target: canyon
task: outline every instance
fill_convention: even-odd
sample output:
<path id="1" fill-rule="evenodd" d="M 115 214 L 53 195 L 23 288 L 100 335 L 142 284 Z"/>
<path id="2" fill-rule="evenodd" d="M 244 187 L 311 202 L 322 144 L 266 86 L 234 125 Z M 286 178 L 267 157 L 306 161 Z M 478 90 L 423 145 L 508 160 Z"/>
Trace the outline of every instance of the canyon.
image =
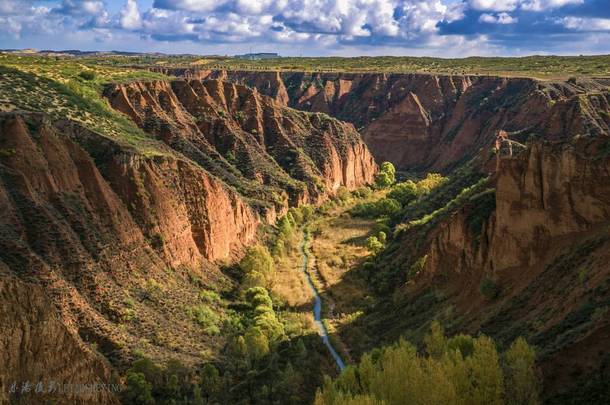
<path id="1" fill-rule="evenodd" d="M 1 372 L 0 401 L 8 400 L 7 382 L 45 379 L 44 373 L 68 363 L 80 371 L 66 376 L 67 381 L 111 382 L 115 370 L 124 370 L 144 338 L 147 352 L 159 360 L 178 358 L 186 364 L 198 364 L 201 351 L 220 352 L 225 342 L 200 332 L 184 310 L 206 285 L 234 286 L 235 281 L 220 268 L 237 262 L 247 248 L 260 241 L 260 229 L 276 223 L 291 207 L 318 206 L 346 191 L 372 184 L 380 162 L 389 161 L 406 173 L 438 172 L 451 177 L 460 166 L 469 165 L 481 177 L 487 177 L 484 190 L 454 207 L 416 243 L 414 229 L 396 233 L 380 260 L 399 273 L 366 316 L 382 320 L 355 327 L 374 328 L 376 334 L 353 351 L 360 353 L 396 339 L 406 331 L 424 329 L 432 318 L 444 320 L 450 333 L 487 333 L 503 345 L 521 334 L 538 347 L 549 397 L 574 384 L 571 374 L 603 376 L 608 363 L 607 343 L 610 338 L 609 231 L 610 223 L 610 78 L 585 78 L 553 82 L 526 78 L 417 74 L 271 72 L 152 67 L 152 71 L 175 77 L 171 79 L 106 84 L 101 95 L 111 108 L 127 117 L 153 142 L 154 151 L 143 151 L 128 140 L 111 139 L 71 119 L 56 120 L 43 113 L 18 111 L 0 113 L 0 294 L 11 306 L 0 311 L 1 360 L 10 365 Z M 115 394 L 102 391 L 84 399 L 97 403 L 119 403 Z M 411 278 L 402 274 L 420 257 L 426 257 L 421 270 Z M 498 291 L 493 298 L 482 296 L 480 286 L 489 279 Z M 139 323 L 120 322 L 132 316 L 130 310 L 136 310 Z M 76 399 L 57 396 L 48 398 L 66 404 Z M 349 342 L 350 327 L 337 333 Z M 36 397 L 23 396 L 21 404 Z"/>

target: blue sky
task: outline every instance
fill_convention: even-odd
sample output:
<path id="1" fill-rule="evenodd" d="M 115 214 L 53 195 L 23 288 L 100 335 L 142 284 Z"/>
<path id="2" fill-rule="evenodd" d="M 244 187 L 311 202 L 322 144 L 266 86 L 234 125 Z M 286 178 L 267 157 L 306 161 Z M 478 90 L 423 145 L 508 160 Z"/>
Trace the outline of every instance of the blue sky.
<path id="1" fill-rule="evenodd" d="M 610 0 L 285 0 L 0 0 L 0 48 L 19 48 L 148 51 L 231 55 L 250 51 L 261 52 L 275 51 L 287 56 L 339 55 L 344 56 L 367 55 L 405 55 L 455 57 L 479 55 L 580 54 L 610 53 Z"/>

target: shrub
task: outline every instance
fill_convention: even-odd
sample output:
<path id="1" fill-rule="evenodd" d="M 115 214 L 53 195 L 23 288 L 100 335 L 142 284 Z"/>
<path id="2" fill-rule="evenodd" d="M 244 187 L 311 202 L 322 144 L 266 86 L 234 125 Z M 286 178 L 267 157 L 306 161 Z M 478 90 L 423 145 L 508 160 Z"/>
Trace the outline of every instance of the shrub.
<path id="1" fill-rule="evenodd" d="M 95 77 L 95 73 L 91 71 L 83 71 L 79 73 L 79 77 L 80 77 L 85 80 L 90 81 L 94 79 Z"/>
<path id="2" fill-rule="evenodd" d="M 401 210 L 401 204 L 393 198 L 383 198 L 376 202 L 357 204 L 350 212 L 353 217 L 377 218 L 387 216 L 392 216 L 398 214 Z"/>
<path id="3" fill-rule="evenodd" d="M 386 188 L 392 185 L 395 181 L 395 168 L 392 163 L 388 162 L 383 162 L 380 168 L 380 171 L 376 174 L 374 179 L 376 188 Z"/>
<path id="4" fill-rule="evenodd" d="M 391 190 L 387 195 L 387 197 L 399 201 L 402 205 L 406 205 L 411 202 L 415 200 L 418 196 L 418 191 L 416 183 L 408 179 L 406 182 L 399 183 L 393 186 Z"/>
<path id="5" fill-rule="evenodd" d="M 486 276 L 482 281 L 480 287 L 480 292 L 486 299 L 491 300 L 495 299 L 499 294 L 500 290 L 496 282 L 492 279 Z"/>
<path id="6" fill-rule="evenodd" d="M 267 248 L 261 245 L 257 245 L 249 249 L 246 255 L 240 262 L 240 266 L 244 274 L 245 281 L 249 281 L 245 284 L 249 287 L 258 286 L 268 287 L 273 283 L 275 272 L 275 264 Z"/>
<path id="7" fill-rule="evenodd" d="M 139 405 L 147 405 L 154 404 L 155 402 L 152 396 L 152 386 L 146 379 L 143 373 L 133 372 L 128 372 L 126 384 L 127 386 L 124 394 L 125 402 L 130 404 Z"/>
<path id="8" fill-rule="evenodd" d="M 220 332 L 218 325 L 220 322 L 220 317 L 217 312 L 207 306 L 201 305 L 191 307 L 187 308 L 186 313 L 191 317 L 202 327 L 207 334 L 214 335 Z"/>
<path id="9" fill-rule="evenodd" d="M 370 236 L 367 240 L 367 246 L 369 250 L 372 254 L 376 254 L 380 252 L 384 248 L 384 244 L 379 240 L 377 236 Z"/>

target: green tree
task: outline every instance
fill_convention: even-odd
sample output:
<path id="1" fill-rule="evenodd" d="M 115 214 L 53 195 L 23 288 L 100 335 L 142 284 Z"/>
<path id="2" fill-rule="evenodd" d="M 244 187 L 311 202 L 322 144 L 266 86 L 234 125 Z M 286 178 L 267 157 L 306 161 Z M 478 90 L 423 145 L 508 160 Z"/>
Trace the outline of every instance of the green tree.
<path id="1" fill-rule="evenodd" d="M 260 328 L 256 326 L 251 326 L 246 332 L 244 336 L 245 341 L 249 358 L 253 361 L 259 360 L 269 353 L 269 341 L 266 335 Z"/>
<path id="2" fill-rule="evenodd" d="M 394 185 L 391 190 L 387 195 L 388 198 L 394 199 L 400 202 L 403 206 L 408 204 L 413 201 L 418 197 L 418 189 L 416 183 L 411 180 L 407 180 L 407 181 Z"/>
<path id="3" fill-rule="evenodd" d="M 377 216 L 392 216 L 400 212 L 401 206 L 398 201 L 391 198 L 383 198 L 376 203 L 375 206 Z"/>
<path id="4" fill-rule="evenodd" d="M 380 252 L 384 248 L 384 244 L 381 242 L 379 240 L 376 236 L 371 236 L 367 238 L 367 247 L 372 254 L 376 254 Z"/>
<path id="5" fill-rule="evenodd" d="M 446 337 L 445 337 L 443 329 L 438 321 L 434 320 L 431 324 L 430 332 L 425 336 L 424 341 L 428 355 L 436 359 L 441 358 L 445 353 L 447 345 Z"/>
<path id="6" fill-rule="evenodd" d="M 137 405 L 147 405 L 154 404 L 155 402 L 152 396 L 152 385 L 147 381 L 144 373 L 131 371 L 127 373 L 126 388 L 124 395 L 126 403 Z"/>
<path id="7" fill-rule="evenodd" d="M 240 263 L 240 266 L 244 273 L 245 284 L 250 287 L 253 286 L 259 286 L 268 287 L 272 285 L 275 275 L 275 265 L 273 259 L 265 246 L 257 245 L 250 248 Z"/>
<path id="8" fill-rule="evenodd" d="M 343 405 L 347 403 L 366 403 L 396 405 L 410 404 L 419 405 L 453 404 L 460 405 L 513 404 L 538 404 L 538 385 L 535 374 L 533 349 L 522 339 L 515 341 L 503 357 L 504 368 L 500 365 L 498 352 L 493 341 L 485 336 L 474 338 L 463 334 L 447 338 L 438 322 L 432 322 L 429 334 L 424 338 L 427 355 L 420 355 L 415 347 L 403 339 L 394 344 L 363 355 L 359 365 L 347 367 L 335 381 L 325 377 L 323 388 L 317 392 L 315 402 L 319 405 Z"/>
<path id="9" fill-rule="evenodd" d="M 217 368 L 213 364 L 207 363 L 203 367 L 201 371 L 201 382 L 200 386 L 208 402 L 212 398 L 216 396 L 220 391 L 222 382 Z"/>
<path id="10" fill-rule="evenodd" d="M 390 186 L 395 183 L 395 169 L 392 163 L 388 162 L 384 162 L 380 167 L 380 171 L 376 174 L 374 179 L 375 181 L 375 186 L 378 188 L 386 188 Z"/>
<path id="11" fill-rule="evenodd" d="M 534 405 L 540 403 L 539 397 L 541 385 L 540 380 L 535 368 L 535 361 L 536 357 L 534 349 L 521 337 L 515 340 L 504 354 L 503 358 L 506 375 L 506 382 L 505 382 L 507 401 L 508 404 L 523 404 Z"/>

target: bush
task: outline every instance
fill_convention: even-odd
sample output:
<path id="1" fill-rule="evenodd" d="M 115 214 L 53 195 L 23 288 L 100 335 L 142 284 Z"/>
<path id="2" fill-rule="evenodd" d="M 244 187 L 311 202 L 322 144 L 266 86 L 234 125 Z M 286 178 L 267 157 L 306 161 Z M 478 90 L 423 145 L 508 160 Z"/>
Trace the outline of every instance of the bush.
<path id="1" fill-rule="evenodd" d="M 363 203 L 357 204 L 350 212 L 353 217 L 375 218 L 383 217 L 385 216 L 390 217 L 397 214 L 401 211 L 401 204 L 397 200 L 390 198 L 383 198 L 378 201 L 369 203 Z"/>
<path id="2" fill-rule="evenodd" d="M 154 404 L 155 402 L 152 396 L 152 386 L 146 379 L 143 373 L 132 372 L 128 372 L 126 384 L 127 386 L 124 394 L 125 402 L 130 404 L 139 405 L 147 405 Z"/>
<path id="3" fill-rule="evenodd" d="M 392 163 L 388 162 L 383 162 L 380 168 L 380 171 L 376 174 L 374 179 L 376 187 L 380 189 L 382 188 L 386 188 L 392 185 L 395 181 L 395 168 Z"/>
<path id="4" fill-rule="evenodd" d="M 207 334 L 214 335 L 220 332 L 218 325 L 220 322 L 220 317 L 217 312 L 210 308 L 206 306 L 202 305 L 198 305 L 186 309 L 187 314 L 195 320 L 204 330 Z"/>
<path id="5" fill-rule="evenodd" d="M 261 245 L 257 245 L 249 249 L 246 255 L 240 262 L 240 267 L 244 273 L 244 283 L 246 288 L 258 286 L 267 287 L 272 285 L 275 275 L 275 264 L 267 248 Z"/>
<path id="6" fill-rule="evenodd" d="M 85 80 L 90 81 L 94 79 L 95 77 L 95 73 L 91 71 L 83 71 L 79 73 L 79 77 L 80 77 Z"/>
<path id="7" fill-rule="evenodd" d="M 480 287 L 480 292 L 486 299 L 491 300 L 495 299 L 499 294 L 500 290 L 496 282 L 492 279 L 486 276 L 482 281 Z"/>
<path id="8" fill-rule="evenodd" d="M 418 191 L 416 183 L 408 179 L 406 182 L 399 183 L 393 186 L 391 190 L 387 195 L 387 197 L 399 201 L 402 205 L 406 205 L 415 200 L 418 196 Z"/>

